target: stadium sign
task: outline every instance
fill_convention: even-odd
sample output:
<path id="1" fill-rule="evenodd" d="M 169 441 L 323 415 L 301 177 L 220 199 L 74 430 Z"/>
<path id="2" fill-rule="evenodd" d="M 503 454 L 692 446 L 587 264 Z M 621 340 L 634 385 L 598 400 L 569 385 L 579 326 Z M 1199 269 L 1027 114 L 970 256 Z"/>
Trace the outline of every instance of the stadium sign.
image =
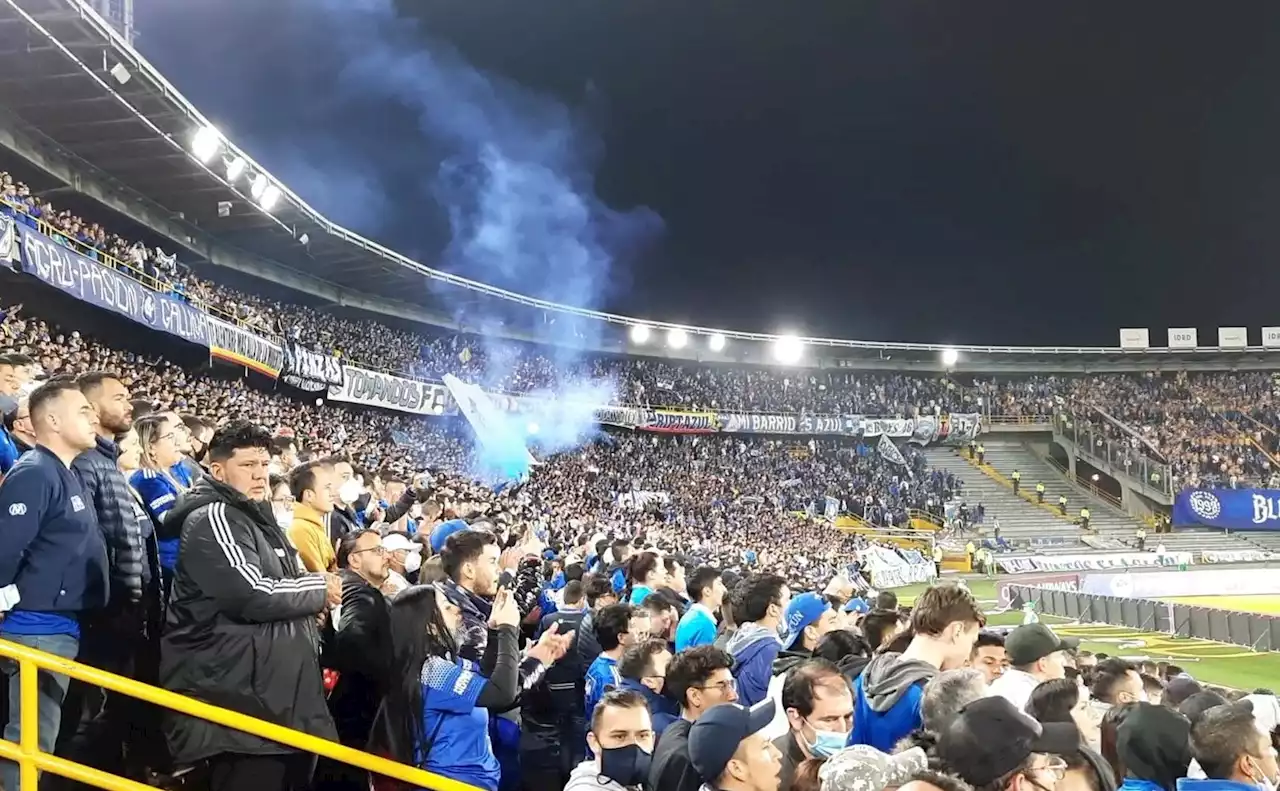
<path id="1" fill-rule="evenodd" d="M 343 368 L 344 378 L 341 384 L 329 386 L 328 398 L 333 401 L 376 407 L 417 415 L 443 415 L 449 408 L 448 389 L 443 385 L 422 382 L 360 368 L 346 364 Z"/>
<path id="2" fill-rule="evenodd" d="M 1187 489 L 1178 494 L 1174 503 L 1172 517 L 1174 526 L 1186 526 L 1201 525 L 1222 529 L 1244 531 L 1265 531 L 1280 530 L 1280 490 L 1268 489 Z"/>
<path id="3" fill-rule="evenodd" d="M 344 381 L 342 361 L 336 357 L 308 350 L 296 341 L 290 339 L 285 342 L 284 347 L 283 364 L 280 370 L 280 379 L 297 388 L 313 392 L 320 391 L 332 386 L 342 386 Z"/>
<path id="4" fill-rule="evenodd" d="M 5 218 L 5 222 L 14 224 L 20 241 L 20 262 L 22 271 L 81 301 L 112 311 L 140 324 L 202 346 L 208 346 L 208 316 L 181 300 L 160 294 L 136 280 L 99 263 L 10 218 Z"/>
<path id="5" fill-rule="evenodd" d="M 274 378 L 278 377 L 283 364 L 283 351 L 280 346 L 258 335 L 224 321 L 209 316 L 209 341 L 210 353 L 212 357 L 243 366 Z"/>

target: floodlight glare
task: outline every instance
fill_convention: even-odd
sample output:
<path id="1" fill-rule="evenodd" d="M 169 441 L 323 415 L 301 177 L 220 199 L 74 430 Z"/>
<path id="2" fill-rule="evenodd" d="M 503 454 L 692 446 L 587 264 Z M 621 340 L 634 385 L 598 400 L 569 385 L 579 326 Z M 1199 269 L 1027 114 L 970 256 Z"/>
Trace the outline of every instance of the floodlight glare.
<path id="1" fill-rule="evenodd" d="M 239 178 L 245 172 L 247 165 L 246 160 L 241 156 L 237 156 L 227 164 L 227 177 L 228 181 L 233 182 Z"/>
<path id="2" fill-rule="evenodd" d="M 710 336 L 708 343 L 710 350 L 714 352 L 721 352 L 725 347 L 726 343 L 726 339 L 724 335 L 719 333 L 715 333 Z"/>
<path id="3" fill-rule="evenodd" d="M 631 341 L 637 344 L 643 344 L 647 342 L 650 336 L 650 328 L 646 325 L 638 324 L 632 326 L 630 332 Z"/>
<path id="4" fill-rule="evenodd" d="M 674 328 L 668 331 L 667 338 L 667 342 L 670 347 L 674 349 L 680 349 L 686 346 L 688 339 L 687 333 L 682 329 Z"/>
<path id="5" fill-rule="evenodd" d="M 941 361 L 944 366 L 948 368 L 955 366 L 958 359 L 958 352 L 954 349 L 948 348 L 941 351 Z"/>
<path id="6" fill-rule="evenodd" d="M 538 435 L 540 428 L 537 422 L 529 422 L 526 427 L 527 434 L 531 436 Z"/>
<path id="7" fill-rule="evenodd" d="M 795 335 L 782 335 L 775 341 L 773 351 L 776 360 L 784 364 L 793 364 L 799 362 L 804 353 L 804 345 Z"/>
<path id="8" fill-rule="evenodd" d="M 276 185 L 268 185 L 263 192 L 259 201 L 260 207 L 265 211 L 270 212 L 278 201 L 281 195 L 280 190 Z"/>
<path id="9" fill-rule="evenodd" d="M 268 185 L 268 181 L 266 175 L 260 173 L 253 178 L 250 185 L 250 195 L 256 201 L 260 200 Z"/>
<path id="10" fill-rule="evenodd" d="M 221 136 L 217 130 L 210 126 L 203 126 L 194 134 L 192 142 L 192 151 L 199 161 L 206 164 L 214 159 L 221 149 Z"/>

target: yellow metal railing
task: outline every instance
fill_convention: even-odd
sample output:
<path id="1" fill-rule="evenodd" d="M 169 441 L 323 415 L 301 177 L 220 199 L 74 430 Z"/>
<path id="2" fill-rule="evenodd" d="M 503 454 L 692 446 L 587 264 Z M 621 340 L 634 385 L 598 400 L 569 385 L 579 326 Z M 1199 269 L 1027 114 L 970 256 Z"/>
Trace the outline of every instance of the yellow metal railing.
<path id="1" fill-rule="evenodd" d="M 17 745 L 0 738 L 0 756 L 20 765 L 20 789 L 37 789 L 37 772 L 44 771 L 110 791 L 154 791 L 151 787 L 40 751 L 38 744 L 38 672 L 43 671 L 65 675 L 85 683 L 173 710 L 197 718 L 401 781 L 414 787 L 442 791 L 481 791 L 477 787 L 351 748 L 337 743 L 190 698 L 12 642 L 0 640 L 0 655 L 18 663 L 20 678 L 20 739 Z"/>

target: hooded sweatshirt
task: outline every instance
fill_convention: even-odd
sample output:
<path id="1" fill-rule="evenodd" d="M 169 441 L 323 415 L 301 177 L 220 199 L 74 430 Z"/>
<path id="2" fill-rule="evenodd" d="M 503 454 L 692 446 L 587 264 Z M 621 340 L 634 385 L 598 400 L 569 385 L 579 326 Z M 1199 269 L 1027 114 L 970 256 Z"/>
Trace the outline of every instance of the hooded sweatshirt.
<path id="1" fill-rule="evenodd" d="M 755 705 L 767 697 L 773 663 L 781 649 L 781 642 L 776 631 L 753 622 L 742 625 L 728 641 L 725 649 L 736 660 L 732 671 L 737 683 L 739 703 L 748 707 Z"/>
<path id="2" fill-rule="evenodd" d="M 572 772 L 563 791 L 629 791 L 626 787 L 600 774 L 595 759 L 590 759 L 578 765 Z"/>
<path id="3" fill-rule="evenodd" d="M 786 674 L 798 664 L 813 657 L 812 653 L 802 648 L 796 648 L 781 651 L 773 663 L 767 696 L 775 702 L 775 717 L 761 732 L 765 739 L 772 741 L 787 733 L 790 727 L 781 699 Z"/>
<path id="4" fill-rule="evenodd" d="M 921 725 L 920 707 L 924 684 L 938 674 L 938 668 L 920 660 L 905 659 L 899 653 L 886 653 L 873 657 L 855 683 L 854 724 L 848 744 L 866 744 L 886 753 L 891 753 L 896 743 Z"/>

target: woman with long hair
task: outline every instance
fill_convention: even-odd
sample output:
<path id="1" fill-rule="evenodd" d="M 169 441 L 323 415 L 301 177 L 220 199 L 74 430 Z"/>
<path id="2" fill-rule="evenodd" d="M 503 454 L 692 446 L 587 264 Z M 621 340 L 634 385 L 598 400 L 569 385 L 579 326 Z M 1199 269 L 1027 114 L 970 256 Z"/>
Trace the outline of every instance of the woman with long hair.
<path id="1" fill-rule="evenodd" d="M 178 497 L 187 489 L 170 471 L 182 458 L 173 421 L 166 414 L 157 413 L 139 418 L 134 425 L 140 447 L 140 468 L 130 476 L 129 483 L 142 497 L 146 510 L 161 529 L 157 535 L 160 564 L 166 579 L 166 592 L 177 560 L 180 537 L 180 524 L 168 530 L 164 523 L 164 516 L 176 504 Z"/>
<path id="2" fill-rule="evenodd" d="M 663 562 L 656 553 L 647 551 L 631 556 L 626 563 L 626 576 L 631 589 L 629 601 L 633 606 L 639 606 L 647 596 L 666 584 L 666 574 Z"/>
<path id="3" fill-rule="evenodd" d="M 457 633 L 461 624 L 461 612 L 436 585 L 420 585 L 403 590 L 391 603 L 392 678 L 395 684 L 386 697 L 374 734 L 375 749 L 388 753 L 394 759 L 452 779 L 493 791 L 497 790 L 501 773 L 489 736 L 489 708 L 507 709 L 515 703 L 523 676 L 526 687 L 536 684 L 550 664 L 564 651 L 558 640 L 545 638 L 530 649 L 522 667 L 517 648 L 519 613 L 513 595 L 500 588 L 492 606 L 490 643 L 480 668 L 458 655 Z"/>

